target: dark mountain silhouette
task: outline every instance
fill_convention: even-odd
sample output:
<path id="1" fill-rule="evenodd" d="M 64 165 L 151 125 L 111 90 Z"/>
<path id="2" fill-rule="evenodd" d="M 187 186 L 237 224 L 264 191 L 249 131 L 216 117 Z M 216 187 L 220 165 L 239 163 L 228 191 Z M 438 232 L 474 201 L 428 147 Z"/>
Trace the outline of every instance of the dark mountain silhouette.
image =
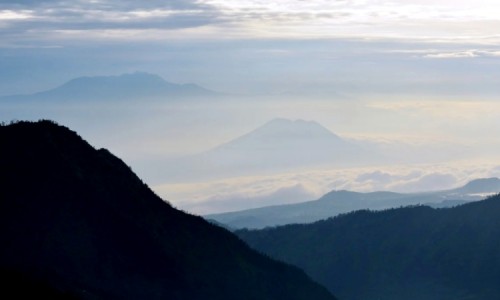
<path id="1" fill-rule="evenodd" d="M 73 79 L 56 88 L 49 90 L 29 95 L 22 95 L 2 97 L 2 100 L 46 101 L 69 102 L 81 101 L 83 100 L 87 101 L 134 100 L 138 101 L 146 99 L 161 100 L 166 98 L 187 97 L 204 97 L 217 95 L 217 93 L 193 84 L 175 84 L 166 81 L 158 75 L 140 72 L 115 76 L 107 76 L 81 77 Z"/>
<path id="2" fill-rule="evenodd" d="M 2 292 L 13 292 L 21 298 L 84 299 L 335 299 L 324 288 L 311 281 L 302 271 L 263 256 L 252 250 L 227 230 L 175 209 L 158 197 L 120 160 L 104 149 L 96 150 L 70 130 L 49 121 L 41 121 L 36 123 L 24 122 L 0 126 L 0 241 L 0 267 Z"/>
<path id="3" fill-rule="evenodd" d="M 349 300 L 373 299 L 388 300 L 455 300 L 459 299 L 482 300 L 498 299 L 500 292 L 500 195 L 485 200 L 445 209 L 435 209 L 425 206 L 419 206 L 394 209 L 379 212 L 359 211 L 307 225 L 290 225 L 256 231 L 241 230 L 236 233 L 255 248 L 273 257 L 303 268 L 310 276 L 327 287 L 342 299 Z"/>
<path id="4" fill-rule="evenodd" d="M 418 193 L 407 193 L 381 192 L 362 193 L 347 191 L 331 191 L 317 200 L 293 204 L 278 205 L 246 210 L 224 213 L 207 215 L 206 218 L 216 221 L 232 228 L 239 229 L 243 228 L 260 229 L 267 227 L 298 223 L 310 223 L 345 213 L 363 209 L 380 210 L 412 205 L 426 205 L 437 208 L 457 206 L 469 202 L 484 199 L 486 195 L 500 192 L 500 178 L 487 178 L 472 181 L 460 188 L 442 191 Z"/>

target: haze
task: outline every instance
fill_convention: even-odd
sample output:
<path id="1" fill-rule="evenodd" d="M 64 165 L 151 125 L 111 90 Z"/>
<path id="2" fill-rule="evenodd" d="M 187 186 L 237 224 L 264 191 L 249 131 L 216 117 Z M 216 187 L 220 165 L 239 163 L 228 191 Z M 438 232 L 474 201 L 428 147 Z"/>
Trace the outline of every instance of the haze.
<path id="1" fill-rule="evenodd" d="M 498 157 L 500 126 L 500 104 L 497 98 L 500 91 L 500 3 L 496 1 L 322 1 L 281 1 L 276 3 L 258 0 L 168 1 L 27 1 L 0 1 L 0 96 L 34 93 L 52 89 L 76 77 L 129 74 L 138 71 L 156 74 L 172 83 L 193 83 L 221 94 L 217 99 L 149 104 L 148 99 L 139 99 L 133 104 L 102 101 L 90 107 L 84 104 L 56 108 L 35 104 L 15 106 L 0 102 L 0 120 L 51 118 L 75 130 L 96 146 L 108 148 L 122 158 L 163 197 L 179 207 L 197 213 L 220 212 L 270 204 L 311 200 L 332 189 L 367 191 L 386 189 L 402 192 L 456 187 L 474 178 L 500 176 Z M 167 161 L 204 152 L 254 130 L 276 118 L 312 120 L 343 138 L 370 145 L 395 159 L 382 163 L 337 167 L 304 166 L 293 170 L 255 171 L 223 177 L 215 168 L 212 176 L 201 177 L 194 173 L 191 179 L 166 179 L 161 173 L 177 171 Z"/>

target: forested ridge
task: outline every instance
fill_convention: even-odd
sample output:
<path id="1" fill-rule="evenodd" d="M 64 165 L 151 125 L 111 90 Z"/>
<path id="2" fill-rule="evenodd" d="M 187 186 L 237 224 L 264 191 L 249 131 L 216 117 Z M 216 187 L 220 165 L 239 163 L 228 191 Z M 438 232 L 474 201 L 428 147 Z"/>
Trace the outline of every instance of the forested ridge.
<path id="1" fill-rule="evenodd" d="M 291 225 L 254 231 L 244 230 L 237 231 L 238 235 L 253 247 L 273 257 L 303 268 L 310 276 L 327 287 L 341 299 L 349 300 L 374 299 L 392 300 L 401 299 L 434 299 L 438 300 L 475 299 L 497 299 L 500 294 L 500 195 L 481 201 L 447 209 L 435 209 L 424 206 L 405 207 L 378 212 L 368 211 L 358 211 L 308 225 Z"/>

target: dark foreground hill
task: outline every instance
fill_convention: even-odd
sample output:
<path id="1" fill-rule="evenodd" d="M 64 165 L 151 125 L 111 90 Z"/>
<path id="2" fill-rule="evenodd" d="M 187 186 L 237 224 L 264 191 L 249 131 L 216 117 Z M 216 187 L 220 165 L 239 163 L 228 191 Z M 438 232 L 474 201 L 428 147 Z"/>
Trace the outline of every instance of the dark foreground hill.
<path id="1" fill-rule="evenodd" d="M 208 223 L 201 218 L 189 215 L 175 209 L 158 197 L 120 160 L 104 149 L 96 150 L 72 131 L 48 121 L 34 123 L 24 122 L 0 127 L 0 265 L 2 293 L 14 292 L 21 299 L 48 297 L 54 299 L 246 299 L 335 299 L 324 288 L 311 281 L 302 271 L 258 254 L 226 230 Z"/>
<path id="2" fill-rule="evenodd" d="M 500 299 L 500 196 L 495 196 L 485 200 L 452 208 L 438 209 L 422 206 L 394 209 L 378 212 L 360 211 L 307 225 L 291 225 L 257 231 L 238 230 L 237 234 L 255 248 L 271 256 L 303 268 L 311 277 L 324 285 L 344 300 L 378 299 L 383 300 L 466 300 L 483 300 Z"/>

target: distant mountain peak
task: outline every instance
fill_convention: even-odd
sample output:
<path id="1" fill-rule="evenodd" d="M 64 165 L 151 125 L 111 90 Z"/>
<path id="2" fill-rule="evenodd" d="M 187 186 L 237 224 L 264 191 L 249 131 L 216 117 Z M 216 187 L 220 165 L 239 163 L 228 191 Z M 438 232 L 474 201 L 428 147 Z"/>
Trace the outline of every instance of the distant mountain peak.
<path id="1" fill-rule="evenodd" d="M 324 127 L 318 123 L 318 122 L 310 120 L 298 119 L 292 119 L 282 118 L 278 117 L 271 120 L 264 124 L 262 127 L 267 126 L 279 126 L 277 125 L 284 126 L 309 126 Z"/>
<path id="2" fill-rule="evenodd" d="M 311 121 L 302 119 L 290 119 L 278 117 L 267 122 L 266 124 L 289 124 L 287 125 L 294 124 L 315 124 L 319 125 L 320 124 L 315 121 Z"/>
<path id="3" fill-rule="evenodd" d="M 183 84 L 177 84 L 168 82 L 158 75 L 145 72 L 135 72 L 118 75 L 106 76 L 87 76 L 75 78 L 55 89 L 56 90 L 67 90 L 83 92 L 119 92 L 123 91 L 129 93 L 135 94 L 143 92 L 150 93 L 180 92 L 195 91 L 199 91 L 206 90 L 193 83 Z"/>
<path id="4" fill-rule="evenodd" d="M 145 72 L 135 72 L 118 75 L 102 76 L 85 76 L 74 78 L 55 88 L 29 95 L 15 95 L 2 98 L 8 99 L 12 98 L 17 99 L 21 98 L 27 100 L 49 100 L 63 102 L 79 100 L 92 101 L 127 100 L 156 99 L 164 99 L 174 97 L 204 97 L 217 95 L 218 93 L 204 88 L 193 83 L 180 84 L 168 82 L 158 75 Z"/>
<path id="5" fill-rule="evenodd" d="M 69 81 L 75 81 L 87 79 L 98 81 L 99 80 L 103 80 L 111 82 L 111 81 L 120 82 L 118 81 L 125 82 L 147 82 L 160 84 L 177 85 L 177 84 L 166 81 L 164 78 L 157 74 L 146 72 L 138 71 L 130 73 L 125 73 L 117 75 L 108 75 L 88 76 L 84 76 L 75 78 Z M 198 85 L 192 84 L 194 86 Z"/>
<path id="6" fill-rule="evenodd" d="M 459 188 L 460 191 L 468 193 L 494 193 L 498 192 L 499 189 L 500 191 L 500 179 L 495 177 L 491 178 L 482 178 L 473 180 L 469 182 L 465 185 L 463 187 Z"/>
<path id="7" fill-rule="evenodd" d="M 88 78 L 93 79 L 125 79 L 135 78 L 134 79 L 142 78 L 151 80 L 155 80 L 165 82 L 165 81 L 161 76 L 152 73 L 139 71 L 134 71 L 136 72 L 129 73 L 125 73 L 117 75 L 109 75 L 87 76 L 83 76 L 72 79 L 75 80 Z"/>
<path id="8" fill-rule="evenodd" d="M 388 191 L 360 192 L 345 190 L 332 190 L 316 200 L 290 204 L 264 206 L 256 209 L 244 210 L 209 215 L 209 217 L 232 228 L 248 228 L 252 229 L 296 223 L 308 223 L 328 218 L 358 210 L 382 210 L 406 206 L 423 205 L 438 208 L 452 207 L 475 201 L 481 200 L 492 194 L 500 193 L 500 178 L 483 178 L 474 180 L 459 188 L 450 190 L 413 193 L 400 193 Z"/>
<path id="9" fill-rule="evenodd" d="M 85 76 L 74 78 L 55 89 L 94 88 L 105 86 L 110 87 L 126 87 L 131 84 L 136 88 L 149 88 L 152 86 L 160 86 L 167 85 L 171 86 L 176 85 L 166 81 L 158 75 L 144 72 L 136 72 L 132 73 L 127 73 L 119 75 L 99 76 Z"/>
<path id="10" fill-rule="evenodd" d="M 210 165 L 215 166 L 218 176 L 231 176 L 247 174 L 254 172 L 265 172 L 270 173 L 302 168 L 308 166 L 339 166 L 360 163 L 365 155 L 364 149 L 349 140 L 345 140 L 330 131 L 315 121 L 293 120 L 282 118 L 276 118 L 249 132 L 197 155 L 186 159 L 182 164 L 186 165 L 185 169 L 190 168 L 193 174 L 203 174 L 206 170 L 206 166 Z M 213 175 L 213 169 L 208 173 Z"/>
<path id="11" fill-rule="evenodd" d="M 299 138 L 304 139 L 319 139 L 317 138 L 325 139 L 340 140 L 340 137 L 318 123 L 314 121 L 308 121 L 300 119 L 293 120 L 282 118 L 275 118 L 242 137 L 251 138 L 276 139 L 280 140 L 287 139 L 295 139 Z"/>

